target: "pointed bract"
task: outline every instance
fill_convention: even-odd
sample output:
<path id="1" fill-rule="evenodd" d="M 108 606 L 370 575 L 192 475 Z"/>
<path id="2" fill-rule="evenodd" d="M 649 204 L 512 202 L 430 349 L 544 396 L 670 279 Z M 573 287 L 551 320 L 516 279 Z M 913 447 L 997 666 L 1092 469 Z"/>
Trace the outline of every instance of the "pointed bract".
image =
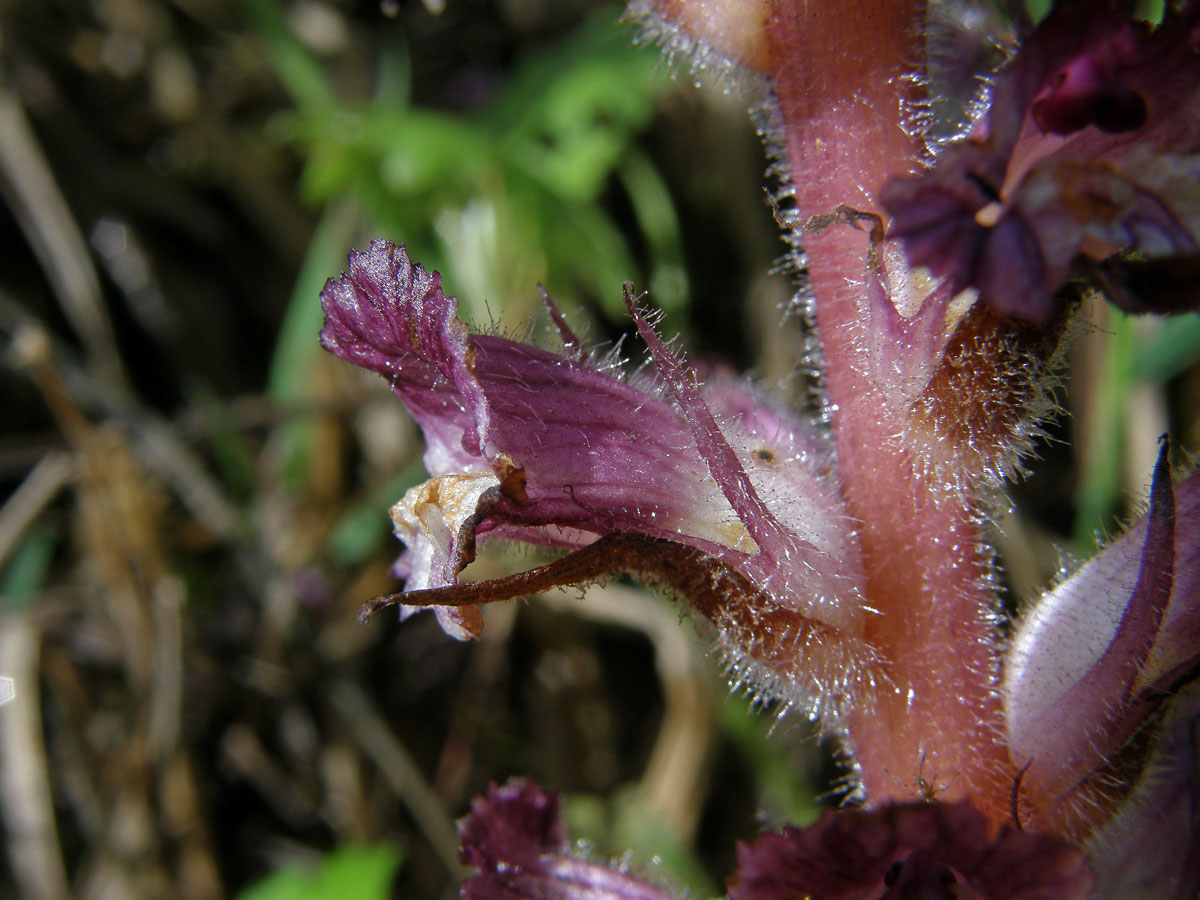
<path id="1" fill-rule="evenodd" d="M 1200 475 L 1192 474 L 1175 490 L 1165 445 L 1155 472 L 1149 514 L 1038 601 L 1021 620 L 1006 657 L 1003 691 L 1010 753 L 1019 765 L 1029 764 L 1024 785 L 1037 800 L 1034 815 L 1050 816 L 1064 826 L 1073 808 L 1092 808 L 1096 802 L 1082 803 L 1080 792 L 1095 788 L 1098 776 L 1132 736 L 1149 723 L 1149 716 L 1194 674 L 1200 659 Z"/>

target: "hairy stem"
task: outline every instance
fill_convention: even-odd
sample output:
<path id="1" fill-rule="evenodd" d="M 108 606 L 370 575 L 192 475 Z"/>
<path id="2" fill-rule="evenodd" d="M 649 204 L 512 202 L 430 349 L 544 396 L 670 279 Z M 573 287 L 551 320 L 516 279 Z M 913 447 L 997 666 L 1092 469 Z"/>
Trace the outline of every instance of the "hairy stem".
<path id="1" fill-rule="evenodd" d="M 833 224 L 805 237 L 816 320 L 843 492 L 858 529 L 871 604 L 880 614 L 869 619 L 867 638 L 883 657 L 893 689 L 880 692 L 876 704 L 850 712 L 847 723 L 869 802 L 874 804 L 935 793 L 945 801 L 968 795 L 994 822 L 1006 817 L 1014 769 L 1000 743 L 1001 709 L 995 693 L 997 665 L 988 615 L 994 599 L 986 578 L 987 565 L 970 498 L 960 486 L 931 473 L 953 471 L 954 459 L 929 460 L 940 448 L 926 444 L 919 451 L 906 440 L 908 408 L 899 408 L 863 362 L 868 295 L 879 274 L 873 235 L 853 225 Z M 910 73 L 918 56 L 923 4 L 917 0 L 888 2 L 779 3 L 768 25 L 776 94 L 784 127 L 785 151 L 795 182 L 797 220 L 826 222 L 840 207 L 879 216 L 876 198 L 887 179 L 914 169 L 921 146 L 903 127 Z"/>

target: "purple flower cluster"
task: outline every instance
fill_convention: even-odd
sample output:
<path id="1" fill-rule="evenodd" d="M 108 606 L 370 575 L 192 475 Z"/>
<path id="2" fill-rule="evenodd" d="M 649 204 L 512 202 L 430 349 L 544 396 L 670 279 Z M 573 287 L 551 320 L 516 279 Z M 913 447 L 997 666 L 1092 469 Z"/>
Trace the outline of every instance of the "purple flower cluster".
<path id="1" fill-rule="evenodd" d="M 1082 853 L 1059 839 L 1007 829 L 993 834 L 985 819 L 967 802 L 952 804 L 921 803 L 889 807 L 876 813 L 863 811 L 829 812 L 806 830 L 789 827 L 738 847 L 738 868 L 728 881 L 729 900 L 788 900 L 799 897 L 818 897 L 824 900 L 953 900 L 970 896 L 992 900 L 1087 900 L 1094 882 Z M 555 796 L 525 779 L 513 779 L 502 786 L 492 785 L 458 824 L 463 862 L 477 869 L 461 890 L 465 900 L 670 900 L 671 894 L 626 871 L 612 869 L 572 854 Z"/>
<path id="2" fill-rule="evenodd" d="M 425 433 L 428 481 L 411 489 L 390 511 L 405 550 L 395 567 L 405 591 L 368 602 L 362 615 L 396 604 L 404 616 L 431 607 L 450 636 L 470 640 L 484 625 L 477 605 L 626 574 L 665 591 L 714 627 L 723 649 L 769 694 L 815 718 L 854 748 L 862 809 L 830 812 L 808 829 L 787 828 L 743 847 L 728 889 L 733 900 L 896 898 L 1189 898 L 1200 888 L 1196 723 L 1200 712 L 1200 474 L 1176 478 L 1164 440 L 1144 518 L 1030 605 L 1001 639 L 982 523 L 1044 408 L 1044 386 L 1083 282 L 1129 311 L 1170 313 L 1200 307 L 1200 2 L 1170 3 L 1156 27 L 1135 19 L 1131 2 L 1059 2 L 992 81 L 989 104 L 963 139 L 926 158 L 900 125 L 911 84 L 897 69 L 921 34 L 886 24 L 923 14 L 920 2 L 842 0 L 642 0 L 636 7 L 673 49 L 697 44 L 767 76 L 773 136 L 796 206 L 781 216 L 807 251 L 814 339 L 824 367 L 828 427 L 771 404 L 721 367 L 690 367 L 668 348 L 627 287 L 626 308 L 653 364 L 653 376 L 623 374 L 620 360 L 587 351 L 551 304 L 557 342 L 544 348 L 467 330 L 439 280 L 387 240 L 351 255 L 346 275 L 325 285 L 323 345 L 335 355 L 384 376 Z M 662 898 L 663 890 L 572 853 L 552 794 L 520 780 L 489 790 L 460 824 L 469 898 Z M 567 551 L 547 564 L 495 581 L 460 582 L 480 540 L 512 540 Z M 954 776 L 936 803 L 887 773 L 918 769 L 927 756 Z"/>

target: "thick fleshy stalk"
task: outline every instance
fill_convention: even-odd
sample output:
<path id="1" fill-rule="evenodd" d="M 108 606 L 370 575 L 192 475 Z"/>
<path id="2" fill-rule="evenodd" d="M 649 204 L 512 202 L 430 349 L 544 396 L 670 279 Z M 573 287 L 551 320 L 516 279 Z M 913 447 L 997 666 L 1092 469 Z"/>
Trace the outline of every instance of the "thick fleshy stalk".
<path id="1" fill-rule="evenodd" d="M 902 261 L 888 272 L 877 201 L 885 182 L 916 167 L 923 147 L 904 128 L 911 83 L 907 78 L 918 55 L 922 3 L 912 0 L 885 3 L 780 3 L 769 23 L 774 85 L 788 165 L 795 176 L 795 216 L 801 226 L 844 501 L 856 520 L 870 605 L 880 613 L 868 623 L 868 638 L 885 661 L 893 690 L 881 692 L 875 705 L 851 711 L 846 723 L 870 803 L 909 799 L 931 789 L 946 801 L 968 795 L 994 822 L 1006 815 L 1009 788 L 1015 773 L 999 741 L 1001 713 L 995 694 L 996 662 L 989 613 L 994 602 L 971 498 L 954 476 L 956 460 L 929 458 L 954 449 L 934 441 L 915 446 L 909 439 L 909 404 L 886 373 L 872 371 L 871 338 L 881 316 L 893 315 L 904 274 Z M 939 312 L 946 299 L 934 295 L 917 300 L 925 307 L 912 320 Z M 926 348 L 912 339 L 900 352 L 922 353 Z"/>

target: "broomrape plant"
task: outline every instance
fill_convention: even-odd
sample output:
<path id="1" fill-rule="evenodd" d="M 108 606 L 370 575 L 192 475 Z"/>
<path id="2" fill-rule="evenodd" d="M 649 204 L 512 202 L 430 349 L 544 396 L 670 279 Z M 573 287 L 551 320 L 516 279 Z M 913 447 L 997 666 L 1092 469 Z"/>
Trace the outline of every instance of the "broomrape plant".
<path id="1" fill-rule="evenodd" d="M 653 376 L 623 374 L 618 360 L 588 351 L 549 302 L 559 344 L 547 349 L 467 330 L 433 274 L 386 240 L 351 254 L 346 275 L 325 285 L 323 345 L 341 358 L 384 375 L 424 431 L 430 480 L 410 490 L 390 512 L 405 549 L 395 568 L 406 590 L 368 603 L 363 614 L 396 603 L 404 616 L 431 607 L 449 635 L 469 640 L 483 628 L 478 604 L 626 574 L 669 593 L 691 614 L 713 624 L 721 652 L 744 679 L 841 737 L 853 760 L 847 808 L 743 846 L 728 887 L 731 898 L 1192 898 L 1200 887 L 1197 750 L 1200 733 L 1200 478 L 1174 476 L 1164 437 L 1145 517 L 1054 586 L 1005 629 L 984 528 L 1052 405 L 1048 392 L 1082 298 L 1098 293 L 1129 312 L 1171 314 L 1200 306 L 1200 2 L 1170 3 L 1156 25 L 1136 18 L 1133 2 L 1059 2 L 1035 27 L 1018 2 L 1008 11 L 1020 44 L 966 108 L 956 137 L 934 120 L 925 55 L 929 9 L 916 0 L 636 0 L 631 12 L 666 49 L 750 85 L 783 188 L 776 212 L 790 240 L 821 378 L 823 415 L 815 422 L 773 405 L 723 369 L 689 365 L 664 342 L 630 286 L 624 303 L 653 364 Z M 471 898 L 660 898 L 664 890 L 570 854 L 553 793 L 516 779 L 480 798 L 460 825 L 463 861 L 478 868 L 463 893 Z M 460 583 L 478 541 L 496 537 L 568 551 L 554 561 L 507 578 Z M 893 775 L 937 770 L 936 783 Z"/>

